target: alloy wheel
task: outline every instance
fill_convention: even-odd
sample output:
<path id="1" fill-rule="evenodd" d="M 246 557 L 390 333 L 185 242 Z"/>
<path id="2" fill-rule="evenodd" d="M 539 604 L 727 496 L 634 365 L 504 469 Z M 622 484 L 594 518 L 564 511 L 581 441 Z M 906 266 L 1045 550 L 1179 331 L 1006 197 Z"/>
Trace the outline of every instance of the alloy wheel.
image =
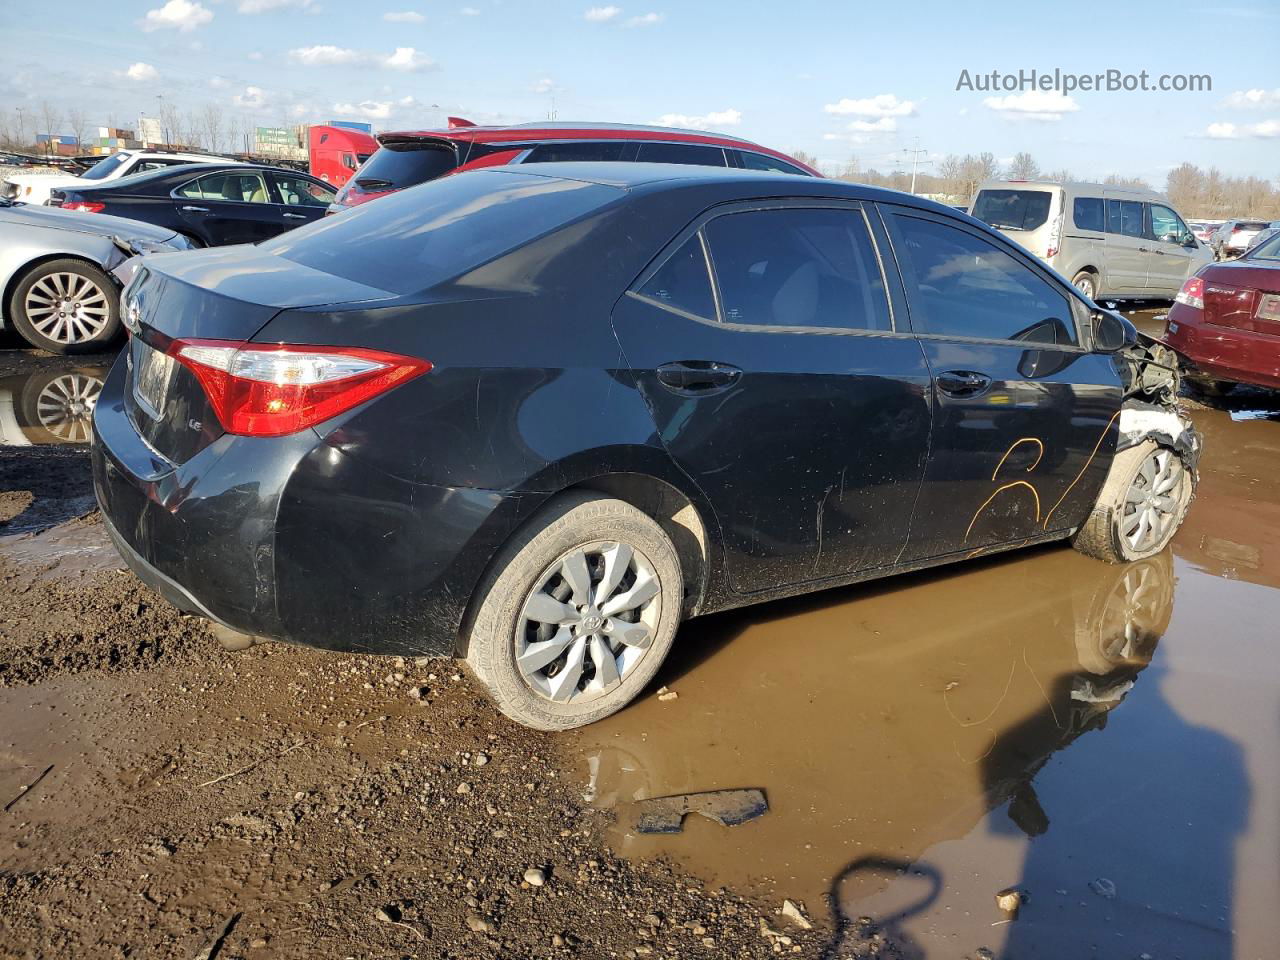
<path id="1" fill-rule="evenodd" d="M 1094 282 L 1091 277 L 1086 276 L 1078 279 L 1075 284 L 1076 288 L 1087 297 L 1091 299 L 1095 296 L 1096 291 Z"/>
<path id="2" fill-rule="evenodd" d="M 59 439 L 68 443 L 85 443 L 90 439 L 91 419 L 102 384 L 99 378 L 77 373 L 70 373 L 55 378 L 41 390 L 36 399 L 35 413 L 40 426 Z"/>
<path id="3" fill-rule="evenodd" d="M 537 695 L 557 703 L 579 703 L 595 699 L 616 689 L 650 651 L 661 610 L 661 584 L 650 560 L 630 545 L 616 541 L 601 541 L 574 548 L 544 569 L 522 606 L 515 634 L 516 665 L 521 678 Z"/>
<path id="4" fill-rule="evenodd" d="M 1188 477 L 1179 457 L 1170 450 L 1159 448 L 1143 461 L 1126 495 L 1120 522 L 1120 531 L 1130 549 L 1140 553 L 1150 549 L 1162 541 L 1179 521 L 1183 503 L 1183 489 Z"/>
<path id="5" fill-rule="evenodd" d="M 103 332 L 110 320 L 110 305 L 105 292 L 92 279 L 76 273 L 65 271 L 48 274 L 36 281 L 27 292 L 24 301 L 24 309 L 28 320 L 37 333 L 54 342 L 64 344 L 77 344 L 92 340 Z"/>

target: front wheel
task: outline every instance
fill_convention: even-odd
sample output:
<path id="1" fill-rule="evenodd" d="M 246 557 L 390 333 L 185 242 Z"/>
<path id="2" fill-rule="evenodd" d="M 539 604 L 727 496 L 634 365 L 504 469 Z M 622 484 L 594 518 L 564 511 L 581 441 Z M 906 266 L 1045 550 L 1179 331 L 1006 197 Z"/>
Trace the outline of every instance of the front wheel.
<path id="1" fill-rule="evenodd" d="M 657 523 L 628 503 L 596 494 L 576 494 L 563 497 L 504 548 L 477 592 L 475 615 L 464 637 L 466 664 L 505 715 L 526 726 L 543 730 L 564 730 L 592 723 L 621 709 L 646 687 L 670 651 L 681 614 L 684 587 L 679 562 L 671 541 Z"/>
<path id="2" fill-rule="evenodd" d="M 1097 277 L 1092 271 L 1082 270 L 1073 278 L 1072 283 L 1079 291 L 1091 300 L 1095 298 L 1098 292 Z"/>
<path id="3" fill-rule="evenodd" d="M 1072 539 L 1073 546 L 1082 553 L 1113 563 L 1131 562 L 1155 555 L 1165 548 L 1182 522 L 1194 492 L 1194 476 L 1176 452 L 1149 440 L 1116 454 L 1106 481 L 1091 514 Z"/>
<path id="4" fill-rule="evenodd" d="M 9 313 L 18 332 L 32 345 L 53 353 L 72 354 L 95 352 L 105 349 L 119 334 L 121 327 L 119 318 L 118 291 L 115 285 L 101 269 L 84 261 L 69 259 L 60 259 L 41 264 L 26 274 L 17 285 L 9 304 Z"/>

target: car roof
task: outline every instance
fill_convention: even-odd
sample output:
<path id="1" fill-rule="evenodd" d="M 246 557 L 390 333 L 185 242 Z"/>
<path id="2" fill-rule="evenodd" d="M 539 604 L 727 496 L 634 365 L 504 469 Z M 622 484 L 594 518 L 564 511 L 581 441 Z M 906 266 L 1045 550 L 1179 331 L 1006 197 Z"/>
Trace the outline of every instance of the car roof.
<path id="1" fill-rule="evenodd" d="M 734 144 L 754 147 L 759 145 L 743 138 L 700 130 L 650 125 L 597 122 L 542 121 L 498 126 L 453 127 L 446 129 L 427 129 L 383 132 L 378 138 L 427 137 L 476 142 L 503 142 L 513 140 L 541 140 L 593 138 L 624 139 L 655 137 L 665 139 L 722 144 Z"/>
<path id="2" fill-rule="evenodd" d="M 954 208 L 916 195 L 860 183 L 777 172 L 697 165 L 634 162 L 578 161 L 488 167 L 474 172 L 506 175 L 537 176 L 590 183 L 617 188 L 624 191 L 649 192 L 705 186 L 736 187 L 743 198 L 821 198 L 876 201 L 915 206 L 974 223 L 979 222 Z"/>
<path id="3" fill-rule="evenodd" d="M 1100 193 L 1105 192 L 1125 195 L 1148 200 L 1153 199 L 1168 202 L 1164 195 L 1150 188 L 1080 181 L 1058 181 L 1038 179 L 1016 180 L 996 180 L 983 181 L 978 186 L 977 190 L 992 189 L 1008 189 L 1031 188 L 1039 189 L 1060 188 L 1070 193 Z"/>

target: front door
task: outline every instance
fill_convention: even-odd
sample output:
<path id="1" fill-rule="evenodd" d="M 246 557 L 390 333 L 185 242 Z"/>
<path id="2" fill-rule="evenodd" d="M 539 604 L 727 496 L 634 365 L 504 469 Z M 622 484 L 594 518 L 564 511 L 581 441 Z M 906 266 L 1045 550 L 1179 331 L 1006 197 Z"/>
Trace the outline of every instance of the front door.
<path id="1" fill-rule="evenodd" d="M 1029 256 L 955 220 L 909 208 L 884 207 L 910 307 L 911 324 L 920 339 L 932 373 L 935 407 L 928 465 L 904 560 L 981 552 L 985 548 L 1028 540 L 1078 525 L 1091 507 L 1108 470 L 1114 445 L 1122 389 L 1111 357 L 1086 351 L 1079 328 L 1085 306 Z"/>
<path id="2" fill-rule="evenodd" d="M 1194 271 L 1190 265 L 1198 246 L 1187 247 L 1188 240 L 1195 242 L 1190 230 L 1175 211 L 1162 204 L 1149 203 L 1151 229 L 1150 238 L 1154 255 L 1150 261 L 1147 284 L 1148 293 L 1154 296 L 1173 298 L 1178 292 L 1189 275 Z"/>
<path id="3" fill-rule="evenodd" d="M 734 590 L 747 593 L 893 564 L 903 550 L 926 459 L 929 424 L 929 375 L 919 342 L 905 329 L 894 329 L 879 252 L 859 204 L 814 205 L 780 202 L 722 209 L 687 230 L 615 308 L 614 327 L 637 384 L 650 406 L 662 444 L 712 505 L 724 539 L 727 569 Z"/>
<path id="4" fill-rule="evenodd" d="M 322 218 L 329 205 L 335 199 L 336 191 L 307 177 L 293 174 L 272 172 L 270 176 L 275 194 L 274 201 L 277 214 L 281 219 L 282 229 L 289 230 Z"/>
<path id="5" fill-rule="evenodd" d="M 1107 198 L 1106 203 L 1106 220 L 1104 294 L 1123 296 L 1142 296 L 1145 291 L 1151 243 L 1146 237 L 1144 222 L 1144 204 L 1138 201 Z"/>

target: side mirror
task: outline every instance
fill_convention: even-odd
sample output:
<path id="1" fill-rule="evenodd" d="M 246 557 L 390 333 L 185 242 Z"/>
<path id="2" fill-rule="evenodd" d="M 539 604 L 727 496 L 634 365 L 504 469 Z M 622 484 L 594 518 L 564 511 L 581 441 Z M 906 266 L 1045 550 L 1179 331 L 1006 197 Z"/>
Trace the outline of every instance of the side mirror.
<path id="1" fill-rule="evenodd" d="M 1115 353 L 1136 345 L 1138 338 L 1138 332 L 1132 323 L 1117 313 L 1109 310 L 1098 310 L 1091 315 L 1093 348 L 1100 352 Z"/>
<path id="2" fill-rule="evenodd" d="M 1182 237 L 1181 246 L 1189 248 L 1194 248 L 1198 246 L 1198 242 L 1194 234 L 1188 233 Z"/>

